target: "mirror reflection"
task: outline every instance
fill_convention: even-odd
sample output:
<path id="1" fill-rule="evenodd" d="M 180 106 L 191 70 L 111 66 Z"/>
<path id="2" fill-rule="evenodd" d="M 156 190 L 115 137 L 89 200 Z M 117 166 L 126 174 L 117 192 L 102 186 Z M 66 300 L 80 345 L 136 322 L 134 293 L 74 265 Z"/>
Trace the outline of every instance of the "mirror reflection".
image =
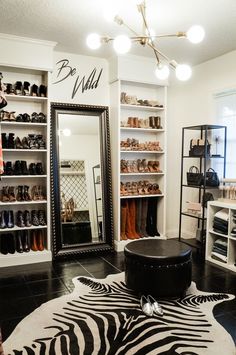
<path id="1" fill-rule="evenodd" d="M 101 164 L 99 126 L 99 116 L 87 116 L 75 114 L 64 114 L 60 113 L 58 116 L 58 143 L 60 187 L 61 234 L 61 238 L 62 246 L 67 247 L 80 244 L 89 243 L 97 243 L 102 241 L 103 216 L 102 211 L 102 205 L 103 201 L 102 194 Z"/>

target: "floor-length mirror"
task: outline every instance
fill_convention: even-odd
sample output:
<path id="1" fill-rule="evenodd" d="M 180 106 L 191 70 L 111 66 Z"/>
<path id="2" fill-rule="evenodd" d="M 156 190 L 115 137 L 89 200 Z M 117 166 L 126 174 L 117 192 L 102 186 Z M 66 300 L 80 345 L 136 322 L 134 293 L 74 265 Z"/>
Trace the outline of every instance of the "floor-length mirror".
<path id="1" fill-rule="evenodd" d="M 51 132 L 52 136 L 51 157 L 52 211 L 53 257 L 58 257 L 73 254 L 112 249 L 113 243 L 112 220 L 111 182 L 110 159 L 109 132 L 108 110 L 106 107 L 51 103 Z"/>

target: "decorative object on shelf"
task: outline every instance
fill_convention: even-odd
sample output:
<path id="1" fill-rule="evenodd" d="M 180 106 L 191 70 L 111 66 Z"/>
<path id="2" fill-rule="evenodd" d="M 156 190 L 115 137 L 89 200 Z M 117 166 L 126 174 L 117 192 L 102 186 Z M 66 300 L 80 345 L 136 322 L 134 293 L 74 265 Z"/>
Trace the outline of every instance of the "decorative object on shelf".
<path id="1" fill-rule="evenodd" d="M 87 45 L 92 49 L 98 49 L 102 43 L 108 43 L 114 40 L 113 47 L 118 54 L 124 54 L 128 52 L 131 47 L 131 42 L 140 43 L 143 47 L 147 46 L 152 49 L 156 59 L 157 65 L 155 73 L 158 79 L 163 80 L 168 79 L 170 68 L 175 70 L 176 76 L 178 79 L 184 81 L 189 79 L 191 75 L 191 67 L 185 64 L 178 64 L 175 60 L 171 60 L 161 51 L 160 51 L 156 45 L 156 40 L 158 39 L 171 37 L 186 38 L 193 43 L 198 43 L 202 41 L 205 34 L 204 29 L 200 26 L 193 26 L 186 32 L 178 32 L 174 34 L 164 34 L 156 35 L 153 30 L 149 27 L 146 15 L 146 0 L 137 1 L 137 7 L 138 11 L 141 15 L 143 28 L 143 31 L 141 35 L 137 33 L 137 31 L 132 29 L 130 25 L 126 24 L 122 18 L 117 15 L 113 2 L 106 2 L 106 13 L 110 11 L 110 19 L 115 21 L 118 25 L 122 25 L 132 32 L 132 38 L 125 35 L 118 35 L 115 39 L 108 36 L 100 36 L 94 32 L 87 37 Z"/>
<path id="2" fill-rule="evenodd" d="M 202 198 L 202 207 L 207 208 L 207 203 L 210 201 L 214 201 L 214 198 L 212 193 L 208 192 L 204 192 Z"/>
<path id="3" fill-rule="evenodd" d="M 205 141 L 202 139 L 191 139 L 190 144 L 189 156 L 200 157 L 205 155 Z M 206 143 L 206 153 L 209 157 L 210 155 L 210 145 L 208 141 Z"/>
<path id="4" fill-rule="evenodd" d="M 5 95 L 6 86 L 2 83 L 3 76 L 1 72 L 0 73 L 0 109 L 4 108 L 7 104 L 7 101 Z"/>
<path id="5" fill-rule="evenodd" d="M 196 214 L 194 215 L 200 216 L 202 212 L 202 208 L 201 203 L 188 201 L 186 202 L 187 204 L 187 213 Z"/>
<path id="6" fill-rule="evenodd" d="M 212 156 L 216 157 L 220 157 L 221 155 L 222 154 L 218 154 L 218 148 L 220 141 L 221 137 L 218 135 L 217 134 L 214 138 L 215 144 L 215 154 L 212 154 Z"/>
<path id="7" fill-rule="evenodd" d="M 219 186 L 220 183 L 217 172 L 212 168 L 209 168 L 206 172 L 205 176 L 206 180 L 206 186 L 215 187 Z"/>
<path id="8" fill-rule="evenodd" d="M 204 176 L 203 178 L 203 173 L 200 172 L 197 166 L 192 166 L 189 169 L 188 173 L 187 171 L 187 183 L 188 185 L 201 186 L 203 182 Z"/>

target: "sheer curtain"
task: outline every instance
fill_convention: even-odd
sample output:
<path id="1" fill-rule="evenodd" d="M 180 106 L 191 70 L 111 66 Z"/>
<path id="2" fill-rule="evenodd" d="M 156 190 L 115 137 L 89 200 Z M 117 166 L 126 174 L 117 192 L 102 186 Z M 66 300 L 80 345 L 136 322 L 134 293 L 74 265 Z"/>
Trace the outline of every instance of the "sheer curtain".
<path id="1" fill-rule="evenodd" d="M 227 135 L 226 158 L 226 178 L 236 178 L 236 89 L 232 89 L 234 90 L 229 90 L 219 93 L 214 96 L 216 112 L 216 123 L 227 127 Z M 215 141 L 214 148 L 217 151 L 222 149 L 222 142 L 223 138 L 220 133 L 218 136 L 212 137 L 214 143 Z M 222 164 L 222 162 L 215 162 L 214 166 L 215 165 Z M 217 166 L 214 167 L 217 169 Z"/>

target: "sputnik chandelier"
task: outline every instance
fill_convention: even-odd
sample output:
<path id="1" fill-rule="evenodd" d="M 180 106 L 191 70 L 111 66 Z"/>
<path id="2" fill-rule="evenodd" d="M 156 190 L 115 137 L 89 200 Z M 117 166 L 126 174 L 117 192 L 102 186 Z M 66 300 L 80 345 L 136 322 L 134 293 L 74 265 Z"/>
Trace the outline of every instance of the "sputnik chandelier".
<path id="1" fill-rule="evenodd" d="M 144 47 L 146 46 L 150 47 L 154 54 L 156 59 L 157 65 L 155 72 L 158 79 L 163 80 L 167 79 L 171 69 L 175 70 L 176 76 L 179 80 L 186 81 L 191 77 L 192 71 L 190 66 L 186 64 L 178 64 L 175 60 L 171 60 L 163 53 L 158 49 L 156 43 L 158 39 L 171 37 L 186 38 L 193 43 L 198 43 L 202 41 L 205 35 L 204 29 L 200 26 L 196 25 L 191 27 L 187 32 L 178 32 L 174 34 L 165 34 L 155 35 L 153 30 L 149 27 L 146 15 L 146 0 L 134 0 L 137 6 L 138 11 L 142 18 L 143 25 L 142 34 L 139 34 L 135 31 L 120 17 L 115 13 L 114 1 L 109 0 L 106 5 L 105 11 L 104 13 L 108 14 L 110 19 L 114 20 L 118 25 L 126 27 L 130 31 L 132 32 L 133 36 L 129 37 L 125 35 L 118 35 L 117 37 L 113 38 L 106 36 L 101 36 L 95 33 L 88 35 L 87 40 L 87 44 L 90 49 L 97 49 L 104 43 L 113 42 L 113 47 L 117 54 L 126 54 L 130 49 L 133 41 L 134 42 L 138 43 Z"/>

